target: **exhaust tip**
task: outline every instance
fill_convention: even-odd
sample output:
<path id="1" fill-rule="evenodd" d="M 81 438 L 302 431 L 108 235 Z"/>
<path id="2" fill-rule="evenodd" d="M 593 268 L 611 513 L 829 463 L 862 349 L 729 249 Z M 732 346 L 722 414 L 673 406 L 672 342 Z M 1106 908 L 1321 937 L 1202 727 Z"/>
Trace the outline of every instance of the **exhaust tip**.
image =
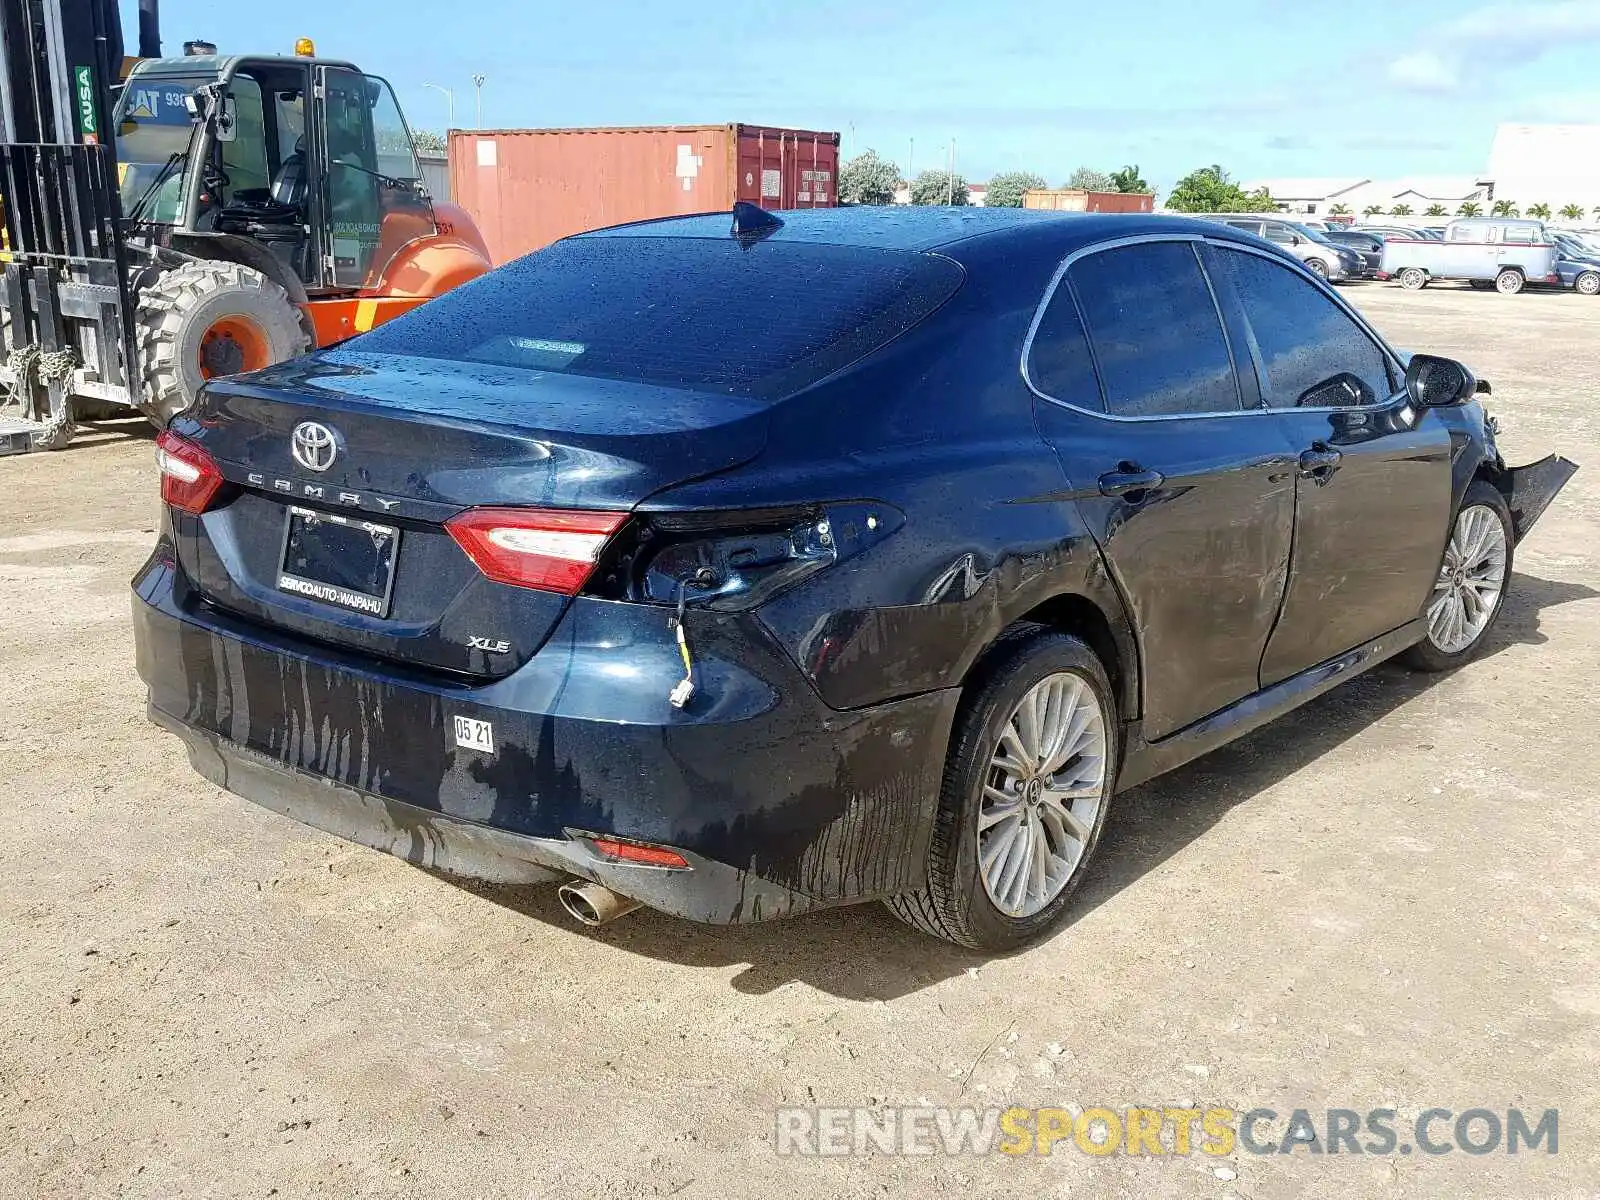
<path id="1" fill-rule="evenodd" d="M 558 891 L 558 898 L 567 913 L 584 926 L 598 928 L 641 907 L 641 902 L 620 895 L 598 884 L 579 879 L 573 879 L 561 885 Z"/>

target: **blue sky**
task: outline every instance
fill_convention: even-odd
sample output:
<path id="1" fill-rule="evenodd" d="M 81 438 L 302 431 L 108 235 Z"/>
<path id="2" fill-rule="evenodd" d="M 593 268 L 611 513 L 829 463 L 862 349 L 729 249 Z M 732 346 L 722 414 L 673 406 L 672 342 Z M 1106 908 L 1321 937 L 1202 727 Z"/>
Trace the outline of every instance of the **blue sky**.
<path id="1" fill-rule="evenodd" d="M 289 52 L 297 36 L 312 36 L 323 55 L 346 58 L 392 81 L 413 127 L 443 129 L 447 100 L 424 82 L 453 88 L 457 125 L 473 124 L 473 72 L 484 73 L 484 126 L 579 126 L 747 121 L 842 131 L 847 155 L 872 146 L 904 167 L 914 139 L 915 169 L 942 164 L 954 137 L 958 170 L 975 181 L 1005 169 L 1035 169 L 1056 185 L 1081 163 L 1108 169 L 1135 162 L 1163 190 L 1193 167 L 1218 162 L 1237 176 L 1463 174 L 1483 171 L 1497 121 L 1600 121 L 1600 0 L 1478 6 L 1434 0 L 1210 0 L 1134 0 L 1123 4 L 1061 0 L 829 0 L 685 5 L 627 0 L 590 4 L 477 0 L 456 4 L 402 0 L 280 0 L 271 6 L 162 0 L 165 50 L 179 54 L 183 38 L 207 37 L 227 52 Z M 122 0 L 132 50 L 136 0 Z"/>

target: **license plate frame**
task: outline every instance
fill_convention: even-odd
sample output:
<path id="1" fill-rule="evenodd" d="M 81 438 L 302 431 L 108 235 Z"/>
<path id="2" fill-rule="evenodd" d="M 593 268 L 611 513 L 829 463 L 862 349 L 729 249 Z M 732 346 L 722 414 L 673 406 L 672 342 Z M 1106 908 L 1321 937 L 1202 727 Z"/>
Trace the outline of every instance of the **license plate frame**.
<path id="1" fill-rule="evenodd" d="M 278 558 L 277 589 L 287 594 L 311 600 L 345 612 L 353 612 L 380 619 L 388 617 L 391 606 L 402 531 L 398 526 L 288 504 L 286 508 L 283 535 Z M 381 593 L 313 577 L 290 569 L 290 554 L 294 546 L 297 520 L 305 528 L 306 523 L 325 524 L 362 531 L 372 537 L 388 538 L 386 571 Z"/>

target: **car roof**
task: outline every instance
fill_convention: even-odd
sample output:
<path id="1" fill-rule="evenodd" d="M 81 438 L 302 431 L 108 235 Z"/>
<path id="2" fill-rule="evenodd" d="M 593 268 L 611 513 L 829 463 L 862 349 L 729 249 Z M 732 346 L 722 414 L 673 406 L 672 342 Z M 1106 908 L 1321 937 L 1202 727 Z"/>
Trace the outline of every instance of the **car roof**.
<path id="1" fill-rule="evenodd" d="M 788 210 L 774 213 L 784 224 L 763 237 L 763 241 L 798 242 L 926 252 L 980 239 L 986 242 L 1014 239 L 1035 242 L 1042 237 L 1064 251 L 1110 239 L 1156 233 L 1195 233 L 1196 221 L 1191 217 L 1138 214 L 1067 213 L 1009 208 L 890 206 L 861 206 L 826 209 Z M 731 237 L 731 214 L 721 212 L 638 222 L 575 235 L 580 238 L 653 237 L 720 240 Z"/>

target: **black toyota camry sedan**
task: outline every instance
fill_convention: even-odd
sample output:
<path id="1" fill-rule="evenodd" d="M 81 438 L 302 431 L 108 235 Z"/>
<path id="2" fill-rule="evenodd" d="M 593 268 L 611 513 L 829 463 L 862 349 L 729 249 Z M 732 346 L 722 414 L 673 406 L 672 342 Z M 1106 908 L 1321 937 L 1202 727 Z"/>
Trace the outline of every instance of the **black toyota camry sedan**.
<path id="1" fill-rule="evenodd" d="M 878 899 L 919 929 L 974 948 L 1014 948 L 1056 925 L 1088 868 L 1114 794 L 1219 746 L 1395 654 L 1426 671 L 1457 667 L 1479 650 L 1503 605 L 1516 545 L 1575 468 L 1559 457 L 1512 469 L 1501 460 L 1471 372 L 1448 359 L 1397 354 L 1337 294 L 1272 245 L 1225 226 L 1179 218 L 963 210 L 739 210 L 603 230 L 558 242 L 337 348 L 208 387 L 158 440 L 165 524 L 134 584 L 138 659 L 154 721 L 183 738 L 196 769 L 228 790 L 335 833 L 445 871 L 506 881 L 560 880 L 569 912 L 595 925 L 641 904 L 701 922 L 746 922 Z"/>

